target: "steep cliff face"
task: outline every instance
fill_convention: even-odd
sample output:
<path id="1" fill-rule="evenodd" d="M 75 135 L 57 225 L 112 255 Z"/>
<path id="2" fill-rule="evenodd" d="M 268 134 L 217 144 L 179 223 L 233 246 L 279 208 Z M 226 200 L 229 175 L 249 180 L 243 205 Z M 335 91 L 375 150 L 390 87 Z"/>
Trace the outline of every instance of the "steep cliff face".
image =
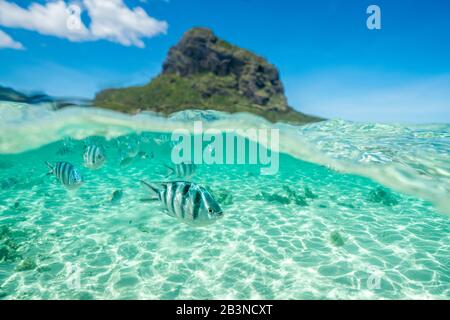
<path id="1" fill-rule="evenodd" d="M 264 59 L 246 50 L 231 44 L 215 36 L 211 30 L 204 28 L 195 28 L 186 32 L 178 44 L 171 48 L 163 64 L 163 72 L 145 86 L 116 89 L 109 89 L 96 94 L 95 105 L 125 112 L 138 112 L 144 110 L 150 110 L 167 114 L 187 109 L 210 109 L 232 113 L 237 112 L 249 112 L 262 116 L 271 121 L 282 121 L 300 123 L 316 121 L 321 119 L 299 113 L 288 106 L 283 87 L 278 70 Z"/>
<path id="2" fill-rule="evenodd" d="M 209 72 L 219 77 L 231 76 L 235 80 L 230 82 L 230 89 L 235 89 L 236 93 L 246 98 L 254 105 L 279 110 L 287 110 L 287 104 L 284 94 L 284 90 L 277 69 L 262 58 L 250 52 L 230 44 L 216 37 L 211 30 L 203 28 L 198 28 L 189 30 L 177 45 L 171 48 L 163 67 L 163 74 L 176 74 L 183 77 L 205 73 Z M 203 93 L 205 97 L 217 93 L 213 83 Z"/>

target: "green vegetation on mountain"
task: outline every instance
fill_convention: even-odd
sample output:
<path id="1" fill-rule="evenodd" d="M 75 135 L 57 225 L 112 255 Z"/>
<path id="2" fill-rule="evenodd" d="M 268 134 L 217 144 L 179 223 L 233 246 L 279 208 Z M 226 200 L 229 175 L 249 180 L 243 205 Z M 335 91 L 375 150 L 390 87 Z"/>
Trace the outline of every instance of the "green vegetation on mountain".
<path id="1" fill-rule="evenodd" d="M 159 112 L 166 115 L 179 111 L 189 109 L 209 109 L 233 113 L 238 112 L 249 112 L 263 117 L 273 122 L 278 121 L 301 123 L 320 121 L 320 118 L 309 116 L 296 111 L 288 106 L 281 80 L 277 69 L 263 58 L 218 38 L 209 29 L 201 28 L 194 28 L 187 32 L 176 46 L 172 47 L 163 65 L 163 72 L 146 85 L 116 89 L 108 89 L 98 93 L 94 101 L 95 105 L 123 112 L 134 113 L 145 110 Z"/>

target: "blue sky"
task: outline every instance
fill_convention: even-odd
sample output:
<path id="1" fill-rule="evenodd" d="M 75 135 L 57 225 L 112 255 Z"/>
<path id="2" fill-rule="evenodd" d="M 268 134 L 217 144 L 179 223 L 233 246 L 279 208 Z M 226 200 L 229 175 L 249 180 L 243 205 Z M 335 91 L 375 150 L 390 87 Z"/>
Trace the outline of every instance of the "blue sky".
<path id="1" fill-rule="evenodd" d="M 279 68 L 290 105 L 302 111 L 327 117 L 363 121 L 394 122 L 450 122 L 450 2 L 446 0 L 415 1 L 397 0 L 311 0 L 307 1 L 237 0 L 218 1 L 212 0 L 128 0 L 24 1 L 0 0 L 0 84 L 28 91 L 44 91 L 52 95 L 92 97 L 99 89 L 146 83 L 160 71 L 163 60 L 170 46 L 174 45 L 186 30 L 194 26 L 207 26 L 224 39 L 262 55 Z M 71 3 L 79 4 L 82 9 L 82 28 L 75 33 L 67 32 L 65 11 Z M 381 8 L 381 30 L 369 30 L 366 25 L 366 8 L 374 3 Z"/>

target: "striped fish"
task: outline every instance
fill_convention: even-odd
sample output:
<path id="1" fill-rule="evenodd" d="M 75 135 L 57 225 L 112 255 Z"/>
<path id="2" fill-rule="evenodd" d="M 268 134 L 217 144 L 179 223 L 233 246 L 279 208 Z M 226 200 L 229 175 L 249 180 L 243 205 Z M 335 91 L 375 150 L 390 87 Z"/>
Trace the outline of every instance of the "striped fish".
<path id="1" fill-rule="evenodd" d="M 169 176 L 174 174 L 178 177 L 182 178 L 191 176 L 195 173 L 196 169 L 196 165 L 191 163 L 186 163 L 182 162 L 182 163 L 175 165 L 175 167 L 174 168 L 166 165 L 166 166 L 169 170 Z"/>
<path id="2" fill-rule="evenodd" d="M 93 169 L 97 169 L 101 167 L 104 163 L 106 159 L 106 158 L 103 152 L 98 146 L 94 145 L 90 145 L 86 147 L 83 158 L 84 158 L 84 163 L 86 167 Z"/>
<path id="3" fill-rule="evenodd" d="M 155 197 L 154 200 L 159 200 L 167 211 L 169 216 L 177 218 L 186 223 L 193 225 L 204 225 L 212 223 L 223 215 L 222 210 L 217 202 L 206 188 L 191 182 L 184 181 L 164 182 L 160 183 L 161 187 L 159 188 L 152 184 L 141 181 L 146 186 L 147 186 Z"/>
<path id="4" fill-rule="evenodd" d="M 58 180 L 65 186 L 69 188 L 75 188 L 80 186 L 83 182 L 82 178 L 76 168 L 71 164 L 67 162 L 57 162 L 54 166 L 48 162 L 46 163 L 50 170 L 47 174 L 51 174 L 55 175 Z"/>

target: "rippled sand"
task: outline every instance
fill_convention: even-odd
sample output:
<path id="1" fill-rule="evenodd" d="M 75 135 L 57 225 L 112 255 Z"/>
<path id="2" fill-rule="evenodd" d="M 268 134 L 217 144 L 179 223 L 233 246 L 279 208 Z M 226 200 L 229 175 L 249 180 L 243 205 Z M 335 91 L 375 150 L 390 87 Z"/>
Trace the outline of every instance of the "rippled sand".
<path id="1" fill-rule="evenodd" d="M 45 108 L 0 102 L 0 299 L 330 299 L 339 298 L 362 299 L 450 299 L 450 155 L 450 125 L 436 125 L 409 127 L 400 125 L 360 124 L 336 120 L 300 127 L 278 124 L 274 126 L 249 115 L 230 115 L 214 112 L 183 112 L 166 119 L 150 114 L 129 116 L 91 108 L 69 108 L 55 113 Z M 159 181 L 166 176 L 165 164 L 170 163 L 170 142 L 162 133 L 178 128 L 190 128 L 193 120 L 202 120 L 205 126 L 223 130 L 230 128 L 280 128 L 280 172 L 274 176 L 261 176 L 259 166 L 219 165 L 201 165 L 193 180 L 212 189 L 224 211 L 224 218 L 206 227 L 194 228 L 166 215 L 158 203 L 141 201 L 147 194 L 137 181 Z M 52 176 L 46 176 L 47 168 L 43 161 L 70 161 L 80 170 L 86 182 L 78 191 L 68 191 Z M 86 141 L 102 144 L 106 151 L 107 163 L 100 170 L 90 170 L 82 166 L 82 153 Z M 120 166 L 123 148 L 127 143 L 146 153 L 147 157 L 135 159 Z M 110 203 L 113 192 L 122 189 L 124 194 L 120 202 Z"/>
<path id="2" fill-rule="evenodd" d="M 365 177 L 340 173 L 321 165 L 299 160 L 283 153 L 280 157 L 280 173 L 275 176 L 260 176 L 258 166 L 220 165 L 202 165 L 192 180 L 210 187 L 222 203 L 224 218 L 206 227 L 194 228 L 166 215 L 158 203 L 140 201 L 147 193 L 139 184 L 138 180 L 158 181 L 166 174 L 163 164 L 170 161 L 169 145 L 155 143 L 153 137 L 160 137 L 159 133 L 145 134 L 139 148 L 155 157 L 136 160 L 122 167 L 115 141 L 98 138 L 106 147 L 107 163 L 99 170 L 88 170 L 82 166 L 83 141 L 71 140 L 67 151 L 59 141 L 22 153 L 0 155 L 0 297 L 4 299 L 342 299 L 450 299 L 450 218 L 425 200 L 393 191 Z M 78 191 L 68 191 L 52 176 L 46 176 L 45 161 L 65 160 L 71 162 L 79 168 L 86 181 Z M 114 205 L 108 200 L 116 189 L 123 189 L 123 199 Z M 263 196 L 261 192 L 288 198 L 290 203 Z M 297 202 L 287 194 L 286 187 L 298 194 Z"/>

